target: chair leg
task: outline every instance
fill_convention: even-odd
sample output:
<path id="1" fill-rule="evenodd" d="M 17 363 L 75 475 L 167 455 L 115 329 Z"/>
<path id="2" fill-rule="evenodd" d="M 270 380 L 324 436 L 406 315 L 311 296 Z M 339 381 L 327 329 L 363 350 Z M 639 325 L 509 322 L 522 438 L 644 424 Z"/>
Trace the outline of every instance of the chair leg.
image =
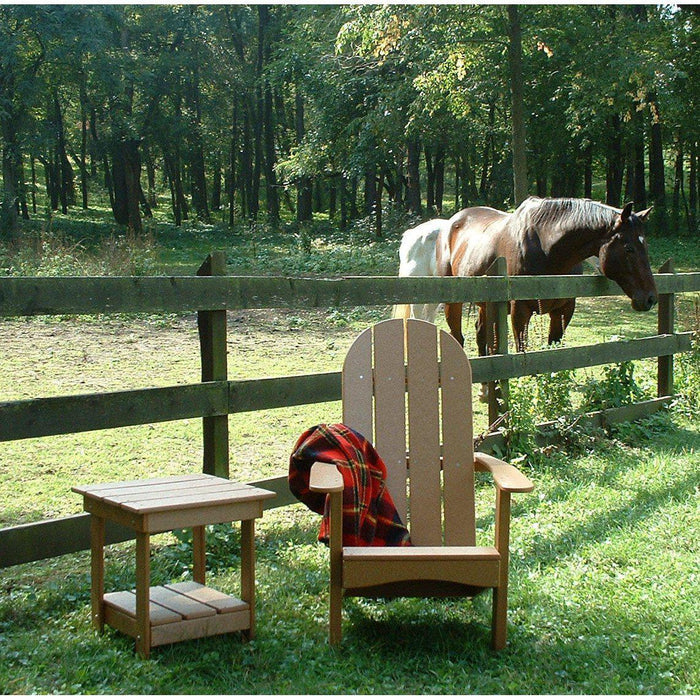
<path id="1" fill-rule="evenodd" d="M 496 651 L 501 650 L 506 646 L 507 628 L 507 587 L 499 587 L 493 588 L 492 623 L 492 630 L 491 647 Z"/>
<path id="2" fill-rule="evenodd" d="M 342 604 L 343 597 L 342 578 L 342 496 L 340 492 L 330 494 L 330 619 L 329 641 L 331 645 L 337 645 L 341 642 Z"/>
<path id="3" fill-rule="evenodd" d="M 494 650 L 501 650 L 506 646 L 507 624 L 508 594 L 509 544 L 510 517 L 511 513 L 510 505 L 510 493 L 499 490 L 497 494 L 496 505 L 495 544 L 501 558 L 499 576 L 499 585 L 493 589 L 492 622 L 492 638 L 491 645 Z"/>
<path id="4" fill-rule="evenodd" d="M 342 636 L 342 589 L 332 583 L 330 593 L 330 615 L 329 638 L 329 643 L 333 646 L 340 644 Z"/>

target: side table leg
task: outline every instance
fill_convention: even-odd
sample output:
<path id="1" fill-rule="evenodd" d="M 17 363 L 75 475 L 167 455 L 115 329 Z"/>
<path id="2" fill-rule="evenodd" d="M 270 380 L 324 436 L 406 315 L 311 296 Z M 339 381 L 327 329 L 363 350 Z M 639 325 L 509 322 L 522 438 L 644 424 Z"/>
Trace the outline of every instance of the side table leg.
<path id="1" fill-rule="evenodd" d="M 255 638 L 255 539 L 254 530 L 255 521 L 251 519 L 241 521 L 241 594 L 242 600 L 248 603 L 250 607 L 250 626 L 248 630 L 244 631 L 244 635 L 249 641 Z"/>
<path id="2" fill-rule="evenodd" d="M 193 528 L 193 578 L 195 582 L 204 585 L 205 581 L 206 556 L 205 549 L 205 526 L 198 526 Z"/>
<path id="3" fill-rule="evenodd" d="M 150 538 L 148 533 L 136 532 L 136 539 L 136 650 L 145 659 L 149 658 L 151 642 L 150 625 Z"/>
<path id="4" fill-rule="evenodd" d="M 91 543 L 91 593 L 92 621 L 93 627 L 102 633 L 104 629 L 104 560 L 105 526 L 104 518 L 94 515 L 90 515 Z"/>

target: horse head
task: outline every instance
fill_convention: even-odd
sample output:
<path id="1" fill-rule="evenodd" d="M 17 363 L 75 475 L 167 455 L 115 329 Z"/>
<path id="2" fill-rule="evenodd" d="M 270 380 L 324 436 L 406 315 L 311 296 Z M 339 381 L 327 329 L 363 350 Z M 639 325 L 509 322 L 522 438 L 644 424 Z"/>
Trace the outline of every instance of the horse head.
<path id="1" fill-rule="evenodd" d="M 618 284 L 631 300 L 633 309 L 640 311 L 647 311 L 657 303 L 657 291 L 648 257 L 647 243 L 643 231 L 643 224 L 652 208 L 636 213 L 632 213 L 633 203 L 628 203 L 616 218 L 608 236 L 601 246 L 599 254 L 600 268 L 604 275 Z"/>

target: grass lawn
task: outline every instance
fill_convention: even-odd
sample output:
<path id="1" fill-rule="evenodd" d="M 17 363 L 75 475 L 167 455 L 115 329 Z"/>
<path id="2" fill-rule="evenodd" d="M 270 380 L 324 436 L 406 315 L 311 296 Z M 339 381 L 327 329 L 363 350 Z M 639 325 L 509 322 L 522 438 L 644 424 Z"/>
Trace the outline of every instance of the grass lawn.
<path id="1" fill-rule="evenodd" d="M 346 601 L 343 647 L 333 651 L 326 643 L 328 561 L 326 548 L 315 541 L 320 518 L 299 505 L 268 511 L 257 526 L 258 636 L 247 645 L 236 634 L 157 648 L 147 662 L 134 656 L 133 641 L 111 630 L 99 637 L 90 627 L 90 572 L 87 552 L 0 570 L 0 692 L 11 694 L 317 694 L 352 693 L 477 694 L 696 694 L 700 688 L 697 624 L 700 615 L 698 474 L 700 470 L 700 439 L 696 411 L 686 403 L 643 422 L 581 437 L 575 451 L 554 450 L 522 465 L 537 486 L 533 493 L 514 498 L 508 648 L 497 655 L 489 650 L 490 595 L 470 601 Z M 191 316 L 10 319 L 0 324 L 0 400 L 188 383 L 199 381 L 196 318 Z M 90 243 L 104 231 L 98 221 L 83 237 L 42 238 L 39 257 L 21 251 L 4 265 L 24 274 L 118 274 L 171 272 L 192 273 L 210 249 L 225 248 L 231 273 L 395 274 L 397 238 L 372 243 L 355 231 L 349 238 L 273 236 L 263 230 L 232 235 L 204 228 L 182 233 L 168 226 L 140 242 Z M 72 484 L 199 471 L 201 462 L 200 421 L 180 421 L 0 444 L 0 527 L 81 512 L 80 499 L 69 491 Z M 346 349 L 361 327 L 387 315 L 389 308 L 229 313 L 229 377 L 258 377 L 339 369 Z M 249 480 L 283 474 L 294 439 L 309 425 L 340 418 L 337 402 L 231 416 L 231 478 Z M 624 298 L 581 300 L 565 341 L 572 345 L 605 341 L 613 335 L 632 337 L 655 333 L 655 315 L 633 313 Z M 237 528 L 209 529 L 209 579 L 215 588 L 237 593 L 240 548 Z M 153 585 L 190 578 L 189 542 L 169 534 L 154 538 Z M 107 591 L 133 587 L 133 545 L 127 543 L 107 548 Z M 692 241 L 659 239 L 651 242 L 655 267 L 673 250 L 679 269 L 698 269 L 698 252 Z M 492 488 L 479 484 L 480 545 L 493 541 Z M 698 296 L 686 295 L 678 303 L 678 328 L 698 330 Z M 635 381 L 650 392 L 655 382 L 653 361 L 635 363 Z M 545 342 L 546 324 L 537 317 L 530 331 L 531 343 Z M 581 386 L 598 372 L 576 372 L 573 383 Z M 480 404 L 476 431 L 483 430 L 487 422 Z M 467 332 L 468 352 L 474 353 L 472 332 Z M 699 383 L 696 357 L 693 382 Z"/>
<path id="2" fill-rule="evenodd" d="M 699 617 L 697 472 L 700 468 L 700 438 L 696 429 L 667 415 L 650 425 L 629 428 L 611 440 L 599 440 L 590 453 L 575 459 L 555 459 L 530 474 L 537 490 L 515 501 L 512 540 L 509 646 L 498 655 L 488 649 L 490 600 L 488 595 L 473 601 L 347 601 L 345 611 L 345 639 L 339 651 L 326 644 L 327 596 L 327 550 L 315 541 L 319 518 L 298 505 L 267 512 L 258 527 L 258 637 L 247 645 L 236 634 L 155 649 L 149 662 L 134 657 L 132 640 L 110 630 L 100 637 L 90 627 L 89 562 L 86 554 L 66 556 L 48 562 L 9 568 L 0 575 L 0 689 L 7 693 L 220 694 L 410 693 L 655 694 L 697 693 L 700 684 L 697 621 Z M 210 582 L 221 590 L 238 591 L 238 531 L 220 528 L 210 534 Z M 153 584 L 189 577 L 190 551 L 186 544 L 165 535 L 155 543 Z M 108 548 L 107 587 L 112 590 L 133 586 L 133 547 L 125 544 Z M 479 512 L 483 543 L 491 541 L 491 487 L 480 485 Z"/>

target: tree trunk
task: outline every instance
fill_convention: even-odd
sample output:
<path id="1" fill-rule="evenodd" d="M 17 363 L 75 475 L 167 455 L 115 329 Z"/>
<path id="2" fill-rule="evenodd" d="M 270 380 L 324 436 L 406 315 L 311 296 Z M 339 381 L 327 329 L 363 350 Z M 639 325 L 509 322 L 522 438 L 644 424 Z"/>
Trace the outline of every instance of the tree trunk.
<path id="1" fill-rule="evenodd" d="M 206 178 L 203 147 L 200 139 L 196 135 L 190 162 L 190 180 L 192 205 L 196 213 L 199 220 L 206 223 L 210 222 L 210 215 L 207 196 L 206 185 Z"/>
<path id="2" fill-rule="evenodd" d="M 15 159 L 13 151 L 13 144 L 8 144 L 6 139 L 3 149 L 3 177 L 2 210 L 0 213 L 0 235 L 7 238 L 15 238 L 19 231 L 19 223 L 17 201 L 17 180 L 15 164 Z"/>
<path id="3" fill-rule="evenodd" d="M 461 182 L 461 173 L 463 158 L 462 154 L 456 153 L 453 160 L 454 168 L 454 185 L 455 207 L 455 211 L 459 211 L 462 207 L 460 206 Z"/>
<path id="4" fill-rule="evenodd" d="M 408 151 L 407 188 L 407 205 L 409 211 L 417 215 L 422 213 L 420 182 L 420 142 L 418 138 L 410 138 L 407 145 Z"/>
<path id="5" fill-rule="evenodd" d="M 241 149 L 241 169 L 240 173 L 241 207 L 242 215 L 253 220 L 257 215 L 258 209 L 258 190 L 253 158 L 255 149 L 253 141 L 253 132 L 251 122 L 251 112 L 252 108 L 250 104 L 244 105 L 243 141 Z"/>
<path id="6" fill-rule="evenodd" d="M 37 211 L 36 194 L 37 188 L 36 175 L 35 160 L 34 156 L 30 156 L 31 177 L 31 181 L 32 211 L 36 215 Z"/>
<path id="7" fill-rule="evenodd" d="M 435 191 L 434 187 L 435 183 L 435 173 L 433 165 L 432 149 L 426 144 L 425 151 L 426 173 L 426 205 L 429 211 L 433 211 L 435 203 Z"/>
<path id="8" fill-rule="evenodd" d="M 486 201 L 487 193 L 489 189 L 490 180 L 490 176 L 492 169 L 492 159 L 494 148 L 495 110 L 495 99 L 491 98 L 489 102 L 488 129 L 482 156 L 481 178 L 480 180 L 479 195 L 482 201 Z"/>
<path id="9" fill-rule="evenodd" d="M 635 208 L 639 210 L 647 208 L 647 198 L 645 174 L 645 157 L 644 134 L 642 113 L 635 108 L 633 122 L 635 131 L 633 145 L 634 169 L 633 167 L 634 179 L 631 200 L 635 202 Z"/>
<path id="10" fill-rule="evenodd" d="M 689 233 L 693 234 L 697 232 L 698 208 L 697 162 L 698 154 L 697 141 L 692 141 L 690 145 L 689 191 L 689 222 L 688 220 Z"/>
<path id="11" fill-rule="evenodd" d="M 216 211 L 220 210 L 221 206 L 222 182 L 222 171 L 220 161 L 218 155 L 213 167 L 211 203 L 211 210 Z"/>
<path id="12" fill-rule="evenodd" d="M 252 129 L 253 133 L 253 151 L 254 157 L 252 173 L 251 190 L 250 196 L 248 202 L 249 216 L 253 219 L 257 219 L 259 211 L 260 188 L 262 171 L 262 131 L 263 105 L 262 88 L 258 86 L 257 91 L 256 106 L 257 108 L 254 113 Z"/>
<path id="13" fill-rule="evenodd" d="M 584 197 L 588 198 L 592 198 L 593 170 L 593 148 L 591 144 L 589 144 L 584 151 Z"/>
<path id="14" fill-rule="evenodd" d="M 140 181 L 140 165 L 139 144 L 136 139 L 126 139 L 115 144 L 113 151 L 113 167 L 112 171 L 115 191 L 115 205 L 113 211 L 117 223 L 127 226 L 134 234 L 141 234 L 143 230 L 140 209 L 141 192 Z"/>
<path id="15" fill-rule="evenodd" d="M 128 199 L 128 195 L 126 187 L 126 179 L 124 154 L 125 144 L 121 143 L 114 144 L 112 156 L 112 177 L 114 189 L 114 199 L 113 212 L 116 222 L 120 225 L 127 226 L 129 220 Z"/>
<path id="16" fill-rule="evenodd" d="M 170 191 L 171 197 L 171 205 L 173 213 L 174 221 L 176 228 L 182 225 L 182 212 L 178 196 L 176 191 L 175 178 L 173 174 L 173 168 L 171 160 L 167 154 L 164 154 L 164 166 L 166 177 Z"/>
<path id="17" fill-rule="evenodd" d="M 340 230 L 346 230 L 348 223 L 348 217 L 347 194 L 346 178 L 345 175 L 340 175 Z"/>
<path id="18" fill-rule="evenodd" d="M 444 192 L 445 170 L 445 149 L 444 144 L 439 143 L 436 149 L 435 162 L 435 184 L 434 182 L 435 210 L 438 215 L 442 214 Z"/>
<path id="19" fill-rule="evenodd" d="M 238 105 L 236 100 L 234 103 L 231 124 L 231 137 L 229 159 L 229 171 L 227 188 L 229 208 L 229 226 L 233 228 L 235 221 L 235 194 L 237 183 L 237 173 L 236 164 L 238 137 Z"/>
<path id="20" fill-rule="evenodd" d="M 683 184 L 684 176 L 684 170 L 683 166 L 684 158 L 683 143 L 679 135 L 676 145 L 676 156 L 674 164 L 674 179 L 671 210 L 672 222 L 674 231 L 677 231 L 681 218 L 681 200 L 684 190 Z"/>
<path id="21" fill-rule="evenodd" d="M 377 240 L 381 240 L 383 236 L 382 204 L 382 196 L 384 177 L 383 172 L 380 170 L 379 181 L 376 191 L 375 214 L 376 236 Z"/>
<path id="22" fill-rule="evenodd" d="M 264 162 L 266 185 L 267 215 L 269 220 L 273 223 L 278 223 L 280 219 L 280 211 L 279 194 L 275 170 L 276 162 L 276 157 L 274 135 L 273 103 L 271 86 L 266 82 L 264 100 L 264 148 L 265 152 Z"/>
<path id="23" fill-rule="evenodd" d="M 55 161 L 55 154 L 51 154 L 49 160 L 43 162 L 45 174 L 46 190 L 51 211 L 57 211 L 59 207 L 60 193 L 60 183 L 59 168 Z"/>
<path id="24" fill-rule="evenodd" d="M 350 188 L 349 203 L 350 207 L 349 212 L 349 216 L 351 220 L 359 219 L 358 201 L 357 203 L 358 191 L 358 176 L 353 176 L 350 180 Z M 376 189 L 376 182 L 373 178 L 374 186 Z M 372 177 L 376 177 L 376 170 Z"/>
<path id="25" fill-rule="evenodd" d="M 155 208 L 157 207 L 156 185 L 156 170 L 151 148 L 144 148 L 144 155 L 147 177 L 147 189 L 148 193 L 147 197 L 147 201 L 150 207 Z"/>
<path id="26" fill-rule="evenodd" d="M 113 182 L 109 162 L 108 154 L 105 146 L 98 135 L 97 128 L 97 117 L 95 109 L 91 109 L 90 116 L 90 133 L 93 146 L 98 159 L 101 159 L 104 171 L 104 178 L 105 188 L 107 189 L 111 208 L 114 210 L 115 203 Z"/>
<path id="27" fill-rule="evenodd" d="M 651 111 L 650 144 L 649 159 L 649 197 L 655 208 L 655 220 L 658 228 L 663 228 L 665 224 L 665 209 L 666 205 L 665 196 L 665 179 L 661 120 L 659 110 L 655 95 L 651 94 L 648 98 Z"/>
<path id="28" fill-rule="evenodd" d="M 329 182 L 329 201 L 328 210 L 329 218 L 331 221 L 335 218 L 337 209 L 337 188 L 338 178 L 336 175 L 332 175 Z"/>
<path id="29" fill-rule="evenodd" d="M 312 219 L 312 201 L 311 180 L 309 176 L 305 175 L 300 175 L 297 180 L 297 221 L 307 221 Z M 305 133 L 304 114 L 304 101 L 301 93 L 297 91 L 295 97 L 295 121 L 297 145 L 300 146 L 303 141 Z"/>
<path id="30" fill-rule="evenodd" d="M 66 149 L 65 134 L 63 122 L 63 116 L 57 90 L 53 90 L 53 98 L 55 141 L 57 160 L 60 175 L 59 182 L 59 193 L 62 211 L 63 215 L 68 213 L 68 204 L 75 204 L 74 178 L 72 168 L 68 159 Z"/>
<path id="31" fill-rule="evenodd" d="M 30 220 L 27 202 L 25 182 L 23 157 L 20 155 L 19 168 L 19 173 L 20 177 L 19 184 L 19 206 L 21 215 L 24 220 Z"/>
<path id="32" fill-rule="evenodd" d="M 523 94 L 524 90 L 524 85 L 522 69 L 522 37 L 518 5 L 508 5 L 509 29 L 509 44 L 508 48 L 511 96 L 512 151 L 513 157 L 514 185 L 514 202 L 517 207 L 528 195 L 528 180 L 526 154 L 526 138 Z"/>
<path id="33" fill-rule="evenodd" d="M 4 140 L 2 154 L 3 191 L 0 191 L 0 238 L 13 239 L 20 234 L 19 219 L 20 209 L 24 218 L 28 218 L 28 210 L 26 204 L 26 195 L 24 186 L 22 156 L 19 143 L 16 139 L 17 135 L 14 129 L 14 124 L 3 123 L 2 134 Z"/>
<path id="34" fill-rule="evenodd" d="M 364 200 L 365 214 L 370 215 L 373 213 L 376 205 L 377 197 L 377 170 L 376 165 L 372 164 L 366 167 L 364 185 Z"/>
<path id="35" fill-rule="evenodd" d="M 88 210 L 88 181 L 87 158 L 88 131 L 87 106 L 87 101 L 86 90 L 83 77 L 81 81 L 80 90 L 80 109 L 81 131 L 81 137 L 80 158 L 79 162 L 81 182 L 82 208 Z"/>
<path id="36" fill-rule="evenodd" d="M 621 132 L 620 119 L 618 115 L 612 115 L 609 122 L 609 134 L 606 152 L 606 203 L 615 207 L 619 207 L 621 202 L 623 170 L 622 136 Z"/>
<path id="37" fill-rule="evenodd" d="M 141 234 L 143 230 L 140 208 L 141 199 L 143 194 L 140 182 L 141 160 L 140 162 L 139 143 L 136 139 L 130 139 L 125 143 L 124 158 L 124 170 L 127 198 L 128 226 L 134 234 Z"/>
<path id="38" fill-rule="evenodd" d="M 199 75 L 196 63 L 188 84 L 187 92 L 190 109 L 194 115 L 194 122 L 192 132 L 190 136 L 190 176 L 192 205 L 199 220 L 208 223 L 210 219 L 207 192 L 204 151 L 202 135 Z"/>
<path id="39" fill-rule="evenodd" d="M 179 147 L 176 143 L 171 150 L 169 143 L 163 143 L 163 149 L 164 163 L 166 175 L 170 184 L 172 208 L 176 226 L 180 226 L 183 220 L 187 220 L 189 216 L 187 201 L 183 189 L 180 168 L 180 162 Z"/>

